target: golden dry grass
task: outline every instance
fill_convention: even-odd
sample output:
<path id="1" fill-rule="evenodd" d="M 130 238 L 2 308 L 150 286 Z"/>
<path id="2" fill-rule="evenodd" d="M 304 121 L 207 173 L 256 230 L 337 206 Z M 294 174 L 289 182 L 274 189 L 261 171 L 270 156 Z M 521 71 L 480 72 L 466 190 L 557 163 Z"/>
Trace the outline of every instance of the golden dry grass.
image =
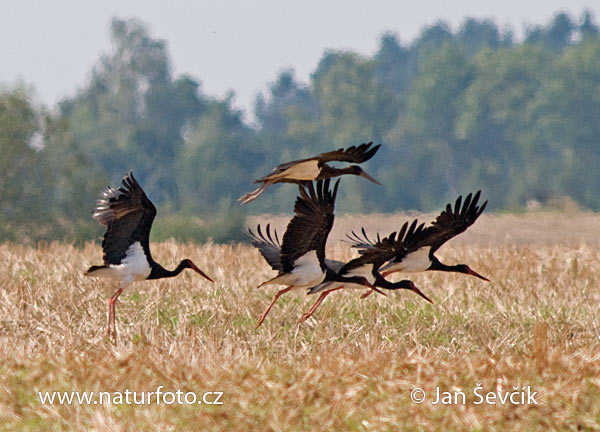
<path id="1" fill-rule="evenodd" d="M 105 301 L 115 287 L 111 282 L 82 277 L 88 265 L 101 261 L 101 247 L 91 243 L 80 249 L 59 243 L 37 248 L 6 244 L 0 246 L 0 430 L 347 430 L 600 430 L 600 282 L 600 218 L 592 214 L 560 215 L 484 216 L 468 233 L 445 246 L 439 253 L 447 263 L 465 262 L 494 281 L 490 284 L 468 276 L 432 273 L 411 278 L 436 303 L 431 306 L 411 292 L 396 292 L 360 300 L 357 291 L 333 293 L 309 321 L 298 327 L 294 323 L 315 299 L 298 292 L 283 295 L 261 328 L 255 331 L 255 321 L 273 296 L 276 287 L 255 288 L 258 284 L 273 275 L 256 250 L 244 245 L 186 245 L 170 242 L 152 245 L 156 260 L 172 268 L 180 258 L 190 257 L 216 281 L 213 286 L 189 270 L 176 279 L 138 283 L 124 293 L 117 307 L 120 340 L 116 345 L 104 340 Z M 161 384 L 165 391 L 223 391 L 223 405 L 40 405 L 37 391 L 154 391 Z M 528 385 L 537 393 L 538 405 L 474 405 L 471 395 L 478 382 L 486 392 Z M 418 385 L 431 395 L 437 386 L 444 391 L 463 390 L 467 395 L 467 405 L 413 404 L 409 392 Z M 397 228 L 403 216 L 391 220 L 370 218 L 368 224 L 386 232 Z M 335 222 L 343 229 L 357 228 L 368 219 L 348 216 Z M 335 258 L 349 258 L 353 252 L 337 242 L 328 252 Z"/>

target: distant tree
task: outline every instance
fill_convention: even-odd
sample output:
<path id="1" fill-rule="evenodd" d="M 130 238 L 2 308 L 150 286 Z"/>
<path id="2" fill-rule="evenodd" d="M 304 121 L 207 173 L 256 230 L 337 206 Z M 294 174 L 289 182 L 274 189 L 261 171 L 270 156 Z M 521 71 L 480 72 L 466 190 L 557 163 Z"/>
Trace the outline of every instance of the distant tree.
<path id="1" fill-rule="evenodd" d="M 430 209 L 449 196 L 457 193 L 457 187 L 463 166 L 459 164 L 462 144 L 455 132 L 455 124 L 464 95 L 465 90 L 474 78 L 474 68 L 461 47 L 447 42 L 443 47 L 424 58 L 419 74 L 414 81 L 412 89 L 407 101 L 407 109 L 399 125 L 389 133 L 386 140 L 392 145 L 400 148 L 403 157 L 396 181 L 401 184 L 419 184 L 419 189 L 405 187 L 403 201 L 413 207 Z"/>
<path id="2" fill-rule="evenodd" d="M 328 142 L 335 147 L 339 147 L 365 140 L 380 140 L 385 132 L 396 119 L 397 111 L 395 100 L 376 78 L 376 71 L 374 62 L 353 53 L 328 52 L 324 57 L 312 76 L 312 88 L 320 110 L 320 119 L 321 127 Z"/>
<path id="3" fill-rule="evenodd" d="M 600 188 L 600 176 L 597 171 L 600 164 L 600 38 L 586 40 L 579 45 L 570 47 L 564 51 L 563 55 L 557 58 L 552 68 L 552 73 L 548 74 L 537 101 L 540 118 L 536 125 L 537 140 L 547 144 L 555 153 L 560 164 L 556 170 L 547 173 L 557 185 L 554 192 L 570 196 L 580 203 L 596 210 L 600 209 L 600 200 L 597 195 Z"/>
<path id="4" fill-rule="evenodd" d="M 558 52 L 564 49 L 571 43 L 576 27 L 576 26 L 570 16 L 565 13 L 560 13 L 555 15 L 551 23 L 547 27 L 537 26 L 529 30 L 526 34 L 525 43 L 540 44 L 553 51 Z"/>
<path id="5" fill-rule="evenodd" d="M 582 39 L 593 38 L 597 37 L 599 33 L 599 28 L 597 24 L 593 22 L 593 18 L 591 12 L 587 9 L 583 14 L 581 19 L 581 23 L 578 28 Z"/>
<path id="6" fill-rule="evenodd" d="M 30 101 L 30 91 L 24 88 L 15 88 L 0 90 L 0 151 L 3 155 L 0 159 L 0 224 L 0 240 L 17 240 L 34 241 L 40 233 L 31 231 L 34 222 L 39 221 L 48 203 L 45 194 L 45 171 L 38 163 L 38 151 L 43 144 L 42 127 L 42 115 Z"/>
<path id="7" fill-rule="evenodd" d="M 409 50 L 401 45 L 396 35 L 392 33 L 384 33 L 380 39 L 379 48 L 375 56 L 376 75 L 379 81 L 388 89 L 400 98 L 401 96 L 405 94 L 410 85 L 415 72 L 411 67 Z M 397 103 L 401 103 L 400 99 Z"/>
<path id="8" fill-rule="evenodd" d="M 89 227 L 91 202 L 82 198 L 90 191 L 89 186 L 98 180 L 90 166 L 69 137 L 69 126 L 59 118 L 32 102 L 32 91 L 23 87 L 0 90 L 0 168 L 0 241 L 8 240 L 27 243 L 54 239 L 81 240 L 81 233 Z"/>
<path id="9" fill-rule="evenodd" d="M 61 104 L 61 113 L 68 117 L 76 138 L 84 146 L 88 156 L 103 169 L 113 181 L 117 181 L 127 170 L 134 169 L 148 191 L 153 191 L 153 199 L 160 204 L 169 200 L 177 207 L 180 203 L 171 169 L 177 159 L 183 143 L 183 135 L 203 111 L 206 103 L 199 93 L 199 83 L 185 75 L 174 80 L 165 41 L 151 38 L 145 25 L 136 20 L 112 19 L 111 28 L 113 47 L 111 53 L 102 57 L 94 69 L 90 83 L 76 97 Z"/>
<path id="10" fill-rule="evenodd" d="M 411 49 L 419 52 L 422 57 L 440 49 L 446 43 L 453 41 L 454 37 L 447 22 L 443 21 L 438 21 L 437 23 L 423 29 L 421 33 L 413 43 Z"/>
<path id="11" fill-rule="evenodd" d="M 231 107 L 232 94 L 228 99 L 221 101 L 211 101 L 207 103 L 205 111 L 192 126 L 187 136 L 177 165 L 171 168 L 171 172 L 179 185 L 181 194 L 185 197 L 185 210 L 195 214 L 205 215 L 228 211 L 233 206 L 238 206 L 236 200 L 247 188 L 251 188 L 255 166 L 260 165 L 263 154 L 254 150 L 254 132 L 244 124 L 241 113 Z"/>
<path id="12" fill-rule="evenodd" d="M 298 189 L 289 185 L 274 186 L 259 200 L 247 206 L 239 206 L 236 199 L 253 188 L 252 180 L 268 173 L 277 164 L 368 141 L 384 144 L 379 153 L 363 167 L 383 183 L 383 187 L 347 175 L 340 190 L 338 211 L 396 211 L 402 209 L 432 210 L 459 194 L 482 188 L 491 197 L 490 208 L 518 208 L 532 198 L 542 201 L 555 195 L 568 195 L 587 208 L 600 209 L 600 147 L 600 47 L 599 26 L 589 10 L 578 19 L 559 12 L 545 25 L 528 29 L 524 43 L 514 42 L 510 31 L 500 31 L 492 21 L 467 18 L 454 33 L 444 21 L 425 28 L 411 44 L 403 46 L 395 33 L 383 33 L 375 56 L 368 57 L 349 51 L 326 51 L 306 84 L 298 81 L 291 69 L 280 72 L 255 101 L 253 125 L 245 124 L 242 112 L 232 107 L 233 93 L 222 99 L 204 96 L 197 78 L 173 75 L 166 42 L 151 37 L 147 27 L 139 21 L 114 19 L 111 24 L 112 49 L 97 62 L 88 83 L 73 98 L 62 102 L 58 113 L 32 103 L 32 91 L 21 87 L 0 90 L 0 240 L 31 242 L 60 238 L 77 241 L 97 237 L 100 228 L 89 215 L 94 200 L 106 184 L 116 185 L 124 173 L 132 168 L 163 215 L 155 228 L 156 240 L 171 237 L 201 241 L 210 237 L 220 242 L 239 238 L 245 212 L 290 212 Z"/>
<path id="13" fill-rule="evenodd" d="M 388 130 L 396 121 L 399 111 L 398 100 L 378 79 L 375 62 L 351 52 L 327 52 L 311 78 L 311 86 L 320 111 L 319 126 L 321 147 L 314 149 L 312 153 L 359 144 L 370 141 L 380 143 Z M 372 184 L 368 184 L 362 179 L 351 177 L 344 180 L 348 186 L 340 192 L 343 198 L 341 210 L 366 211 L 376 200 L 375 195 L 365 192 L 379 188 Z M 375 167 L 379 162 L 375 160 L 367 163 L 365 167 Z"/>
<path id="14" fill-rule="evenodd" d="M 88 241 L 95 238 L 98 234 L 98 224 L 91 216 L 95 198 L 109 184 L 106 175 L 89 157 L 76 139 L 67 117 L 47 114 L 44 119 L 44 144 L 38 154 L 38 169 L 43 169 L 46 186 L 45 194 L 49 202 L 45 212 L 48 223 L 52 223 L 51 237 L 71 241 Z"/>
<path id="15" fill-rule="evenodd" d="M 480 20 L 473 18 L 467 18 L 460 27 L 456 37 L 457 42 L 462 46 L 465 52 L 469 55 L 474 55 L 484 48 L 491 48 L 496 49 L 502 46 L 509 46 L 512 42 L 512 36 L 510 33 L 503 37 L 498 28 L 491 20 Z"/>
<path id="16" fill-rule="evenodd" d="M 478 184 L 495 197 L 493 206 L 504 207 L 510 205 L 514 206 L 529 199 L 547 196 L 552 187 L 547 174 L 553 157 L 548 148 L 534 136 L 538 115 L 536 100 L 542 86 L 545 75 L 551 65 L 550 58 L 541 48 L 525 45 L 518 48 L 482 51 L 475 58 L 475 78 L 466 90 L 456 125 L 456 134 L 463 143 L 463 151 L 457 153 L 464 168 L 461 181 L 464 185 Z"/>

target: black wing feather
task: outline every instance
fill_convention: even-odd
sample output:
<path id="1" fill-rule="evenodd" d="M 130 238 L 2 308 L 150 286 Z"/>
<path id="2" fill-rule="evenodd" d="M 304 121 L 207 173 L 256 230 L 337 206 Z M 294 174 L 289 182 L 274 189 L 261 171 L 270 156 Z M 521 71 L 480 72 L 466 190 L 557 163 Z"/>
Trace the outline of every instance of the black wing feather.
<path id="1" fill-rule="evenodd" d="M 362 163 L 372 158 L 378 150 L 381 144 L 379 144 L 371 148 L 373 142 L 365 143 L 358 146 L 352 146 L 346 149 L 341 148 L 337 150 L 320 154 L 315 156 L 283 163 L 274 168 L 269 174 L 256 180 L 255 183 L 259 183 L 267 181 L 274 175 L 279 174 L 297 164 L 311 160 L 317 160 L 321 163 L 332 161 L 355 163 Z M 294 183 L 299 181 L 295 180 L 278 179 L 274 183 L 290 181 Z"/>
<path id="2" fill-rule="evenodd" d="M 352 260 L 345 265 L 340 272 L 341 275 L 354 268 L 357 268 L 367 264 L 374 264 L 376 269 L 392 258 L 405 256 L 409 251 L 413 249 L 416 242 L 418 242 L 424 230 L 424 223 L 419 224 L 416 218 L 411 224 L 405 222 L 399 231 L 393 233 L 382 239 L 377 233 L 377 241 L 370 241 L 363 227 L 362 231 L 363 237 L 358 236 L 356 233 L 352 232 L 353 236 L 347 235 L 353 248 L 358 248 L 360 256 Z"/>
<path id="3" fill-rule="evenodd" d="M 371 148 L 373 141 L 368 143 L 364 143 L 358 146 L 352 146 L 346 149 L 341 148 L 337 150 L 320 154 L 316 157 L 321 162 L 336 161 L 354 163 L 362 163 L 367 161 L 373 157 L 381 145 L 379 144 Z"/>
<path id="4" fill-rule="evenodd" d="M 101 195 L 96 204 L 93 217 L 107 227 L 102 244 L 104 253 L 104 265 L 115 264 L 120 264 L 131 244 L 139 241 L 148 259 L 151 260 L 149 248 L 149 236 L 152 224 L 156 214 L 156 208 L 148 198 L 134 177 L 132 171 L 124 176 L 122 182 L 123 186 L 117 189 L 107 188 Z"/>
<path id="5" fill-rule="evenodd" d="M 294 209 L 295 215 L 289 223 L 284 234 L 281 249 L 281 262 L 282 272 L 292 272 L 296 260 L 311 250 L 315 250 L 322 268 L 325 268 L 325 245 L 334 220 L 334 205 L 339 183 L 339 179 L 335 184 L 333 191 L 329 190 L 330 179 L 317 181 L 316 192 L 313 182 L 306 182 L 299 186 L 300 194 L 295 203 Z"/>
<path id="6" fill-rule="evenodd" d="M 478 206 L 481 191 L 479 191 L 473 196 L 470 192 L 467 196 L 463 204 L 461 195 L 456 199 L 454 210 L 449 202 L 446 207 L 445 211 L 440 214 L 431 225 L 424 230 L 422 237 L 419 242 L 419 247 L 426 246 L 431 246 L 431 253 L 435 252 L 437 249 L 450 239 L 465 231 L 470 226 L 475 222 L 482 213 L 487 205 L 487 201 L 480 206 Z"/>
<path id="7" fill-rule="evenodd" d="M 281 245 L 276 231 L 273 230 L 274 236 L 271 235 L 270 224 L 267 224 L 266 229 L 266 234 L 263 234 L 260 224 L 257 227 L 257 233 L 255 233 L 249 229 L 249 239 L 252 245 L 257 248 L 263 257 L 271 267 L 273 270 L 280 271 L 282 270 L 280 257 L 281 251 Z"/>

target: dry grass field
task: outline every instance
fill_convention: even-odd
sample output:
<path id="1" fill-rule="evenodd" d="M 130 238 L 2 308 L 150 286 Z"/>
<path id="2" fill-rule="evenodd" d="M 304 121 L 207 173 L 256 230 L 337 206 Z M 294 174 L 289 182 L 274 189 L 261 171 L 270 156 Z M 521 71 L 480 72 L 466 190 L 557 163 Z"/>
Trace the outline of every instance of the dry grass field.
<path id="1" fill-rule="evenodd" d="M 385 431 L 408 430 L 600 430 L 600 217 L 590 213 L 556 214 L 539 212 L 522 215 L 483 215 L 471 230 L 440 249 L 439 256 L 447 263 L 465 262 L 493 282 L 455 274 L 428 273 L 411 278 L 435 302 L 432 306 L 410 292 L 397 292 L 360 299 L 358 291 L 333 293 L 309 321 L 299 326 L 294 323 L 315 299 L 297 291 L 282 296 L 261 328 L 255 330 L 255 322 L 278 287 L 255 287 L 273 274 L 256 250 L 246 245 L 200 245 L 169 242 L 152 245 L 155 259 L 171 269 L 182 257 L 190 257 L 217 282 L 212 285 L 189 270 L 176 279 L 136 283 L 122 295 L 117 306 L 118 344 L 104 338 L 106 299 L 114 289 L 112 282 L 83 277 L 83 270 L 101 260 L 101 247 L 91 243 L 82 248 L 57 243 L 33 248 L 9 244 L 0 245 L 0 430 L 114 430 L 271 430 L 280 431 L 315 430 Z M 223 392 L 222 405 L 194 404 L 41 404 L 38 391 L 138 392 L 155 390 L 161 385 L 164 392 Z M 327 253 L 336 258 L 350 258 L 354 252 L 337 240 L 345 230 L 359 228 L 362 223 L 386 233 L 398 228 L 405 215 L 390 217 L 342 217 L 337 220 Z M 538 404 L 480 403 L 474 392 L 503 394 L 529 386 Z M 463 391 L 466 404 L 432 404 L 437 389 L 448 392 Z M 411 390 L 421 387 L 428 397 L 421 405 L 411 401 Z M 285 218 L 276 218 L 278 227 L 285 225 Z"/>

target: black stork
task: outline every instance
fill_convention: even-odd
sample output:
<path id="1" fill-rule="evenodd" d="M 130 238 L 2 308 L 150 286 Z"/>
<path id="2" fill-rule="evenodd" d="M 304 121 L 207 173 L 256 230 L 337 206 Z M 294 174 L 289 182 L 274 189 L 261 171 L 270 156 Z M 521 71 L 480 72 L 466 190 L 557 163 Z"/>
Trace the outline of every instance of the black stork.
<path id="1" fill-rule="evenodd" d="M 371 147 L 373 143 L 369 142 L 356 146 L 352 146 L 346 149 L 341 148 L 337 150 L 320 154 L 314 157 L 292 161 L 278 165 L 271 173 L 255 181 L 261 184 L 256 190 L 244 195 L 237 200 L 244 204 L 253 201 L 265 191 L 271 184 L 278 183 L 293 183 L 300 184 L 306 181 L 321 180 L 348 174 L 361 176 L 377 184 L 381 184 L 369 175 L 359 165 L 352 165 L 342 168 L 336 168 L 327 164 L 327 162 L 335 162 L 362 163 L 372 158 L 379 148 L 381 144 Z"/>
<path id="2" fill-rule="evenodd" d="M 409 228 L 406 222 L 398 233 L 394 232 L 384 239 L 378 238 L 376 242 L 369 244 L 369 248 L 361 250 L 360 256 L 343 265 L 337 273 L 342 276 L 364 276 L 373 286 L 389 290 L 407 289 L 414 292 L 429 302 L 433 303 L 427 296 L 420 291 L 412 281 L 404 280 L 397 282 L 391 282 L 385 279 L 379 270 L 383 264 L 398 255 L 399 251 L 416 236 L 420 235 L 423 225 L 417 227 L 415 222 Z M 301 323 L 310 317 L 329 293 L 344 288 L 364 288 L 355 284 L 340 284 L 333 282 L 327 282 L 311 288 L 308 294 L 323 293 L 308 311 L 302 315 L 298 322 Z M 361 239 L 349 237 L 353 243 Z M 370 290 L 362 297 L 364 298 L 374 290 Z M 330 289 L 332 285 L 337 287 Z"/>
<path id="3" fill-rule="evenodd" d="M 379 269 L 383 276 L 397 272 L 406 272 L 441 271 L 462 273 L 474 276 L 486 281 L 490 280 L 477 273 L 466 264 L 448 265 L 441 263 L 435 255 L 436 251 L 446 242 L 464 231 L 475 222 L 485 209 L 487 201 L 480 206 L 478 204 L 481 190 L 473 196 L 470 192 L 462 203 L 462 195 L 457 198 L 454 209 L 449 203 L 431 225 L 423 229 L 418 229 L 416 234 L 411 236 L 409 240 L 398 246 L 398 250 L 394 257 L 386 264 Z M 377 246 L 369 240 L 363 229 L 364 241 L 355 235 L 354 246 L 360 249 L 364 253 Z M 413 225 L 418 224 L 415 219 Z"/>
<path id="4" fill-rule="evenodd" d="M 186 268 L 192 269 L 208 280 L 214 282 L 189 259 L 183 259 L 174 270 L 167 270 L 152 259 L 149 247 L 149 237 L 152 224 L 156 214 L 156 208 L 146 195 L 134 177 L 132 171 L 122 179 L 123 186 L 116 189 L 109 187 L 103 192 L 97 202 L 92 216 L 107 228 L 102 244 L 104 254 L 103 259 L 105 264 L 91 266 L 84 276 L 109 278 L 120 282 L 120 286 L 108 301 L 107 322 L 107 337 L 111 337 L 111 324 L 114 331 L 113 335 L 116 339 L 115 304 L 118 298 L 126 287 L 135 281 L 168 278 L 176 276 Z"/>
<path id="5" fill-rule="evenodd" d="M 259 287 L 272 284 L 287 285 L 286 289 L 279 290 L 268 307 L 258 320 L 257 327 L 261 325 L 274 304 L 281 295 L 293 289 L 311 287 L 327 281 L 354 283 L 365 287 L 374 288 L 363 276 L 351 276 L 347 277 L 338 275 L 336 270 L 342 267 L 344 263 L 325 259 L 325 246 L 334 221 L 334 205 L 339 183 L 338 179 L 332 191 L 329 189 L 330 179 L 317 181 L 316 192 L 312 182 L 300 185 L 300 195 L 295 202 L 294 211 L 295 215 L 289 223 L 283 237 L 283 241 L 280 246 L 276 231 L 272 237 L 267 224 L 266 237 L 262 232 L 259 224 L 256 234 L 249 229 L 251 243 L 257 248 L 271 267 L 278 272 L 277 276 L 263 283 Z"/>

